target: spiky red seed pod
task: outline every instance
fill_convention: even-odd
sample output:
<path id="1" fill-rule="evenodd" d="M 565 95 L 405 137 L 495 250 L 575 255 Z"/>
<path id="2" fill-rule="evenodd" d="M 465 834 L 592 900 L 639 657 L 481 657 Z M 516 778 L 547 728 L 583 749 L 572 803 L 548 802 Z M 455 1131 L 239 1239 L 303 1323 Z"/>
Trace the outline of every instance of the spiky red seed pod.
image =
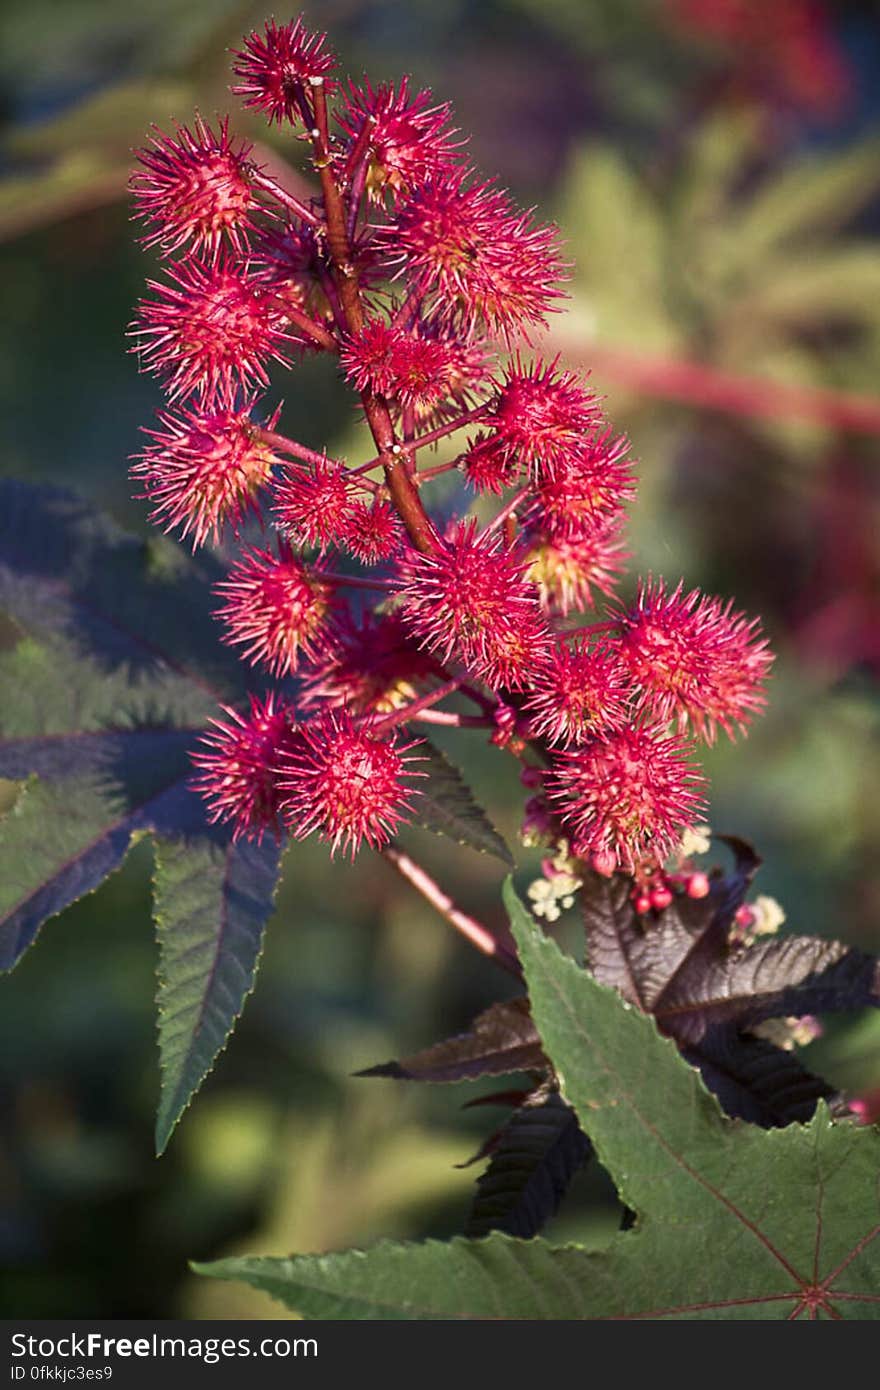
<path id="1" fill-rule="evenodd" d="M 393 222 L 380 231 L 391 262 L 405 266 L 411 292 L 422 301 L 424 316 L 471 337 L 481 326 L 508 341 L 546 323 L 546 317 L 562 296 L 555 286 L 563 274 L 556 227 L 532 223 L 530 214 L 516 209 L 506 193 L 489 183 L 473 183 L 471 169 L 453 169 L 444 177 L 429 180 L 402 203 Z"/>
<path id="2" fill-rule="evenodd" d="M 366 185 L 371 200 L 381 202 L 387 189 L 395 194 L 418 186 L 430 178 L 442 176 L 460 160 L 463 141 L 456 130 L 448 128 L 452 110 L 447 102 L 434 104 L 432 93 L 427 89 L 410 96 L 408 78 L 404 77 L 396 89 L 394 83 L 382 83 L 374 90 L 367 79 L 361 88 L 352 83 L 345 98 L 345 108 L 337 117 L 352 150 L 369 122 L 368 148 L 370 163 Z"/>
<path id="3" fill-rule="evenodd" d="M 330 844 L 332 854 L 341 848 L 353 857 L 364 842 L 375 849 L 387 844 L 407 816 L 418 789 L 407 785 L 408 779 L 422 775 L 415 765 L 418 759 L 408 755 L 416 743 L 401 744 L 396 733 L 380 735 L 371 720 L 357 726 L 347 710 L 324 710 L 301 730 L 302 742 L 283 755 L 278 766 L 282 813 L 294 837 L 301 840 L 316 831 Z"/>
<path id="4" fill-rule="evenodd" d="M 529 694 L 522 711 L 528 715 L 532 737 L 543 737 L 552 745 L 581 745 L 600 732 L 620 728 L 627 720 L 631 686 L 618 660 L 605 649 L 590 644 L 588 636 L 573 639 L 570 645 L 558 644 L 547 662 L 537 669 L 531 681 Z"/>
<path id="5" fill-rule="evenodd" d="M 135 348 L 147 368 L 167 377 L 171 401 L 197 394 L 203 399 L 217 394 L 230 399 L 238 389 L 248 391 L 256 384 L 268 383 L 265 364 L 270 358 L 287 364 L 281 348 L 289 337 L 280 310 L 245 271 L 225 259 L 210 267 L 194 260 L 169 268 L 172 284 L 147 281 L 160 298 L 141 302 L 139 322 L 133 331 L 138 340 Z"/>
<path id="6" fill-rule="evenodd" d="M 416 412 L 421 417 L 446 401 L 465 406 L 473 389 L 486 377 L 486 358 L 480 350 L 458 340 L 403 330 L 376 318 L 368 320 L 361 331 L 348 339 L 339 357 L 348 379 L 356 390 L 377 392 Z"/>
<path id="7" fill-rule="evenodd" d="M 704 811 L 702 792 L 706 779 L 687 761 L 690 745 L 656 727 L 630 726 L 596 739 L 579 749 L 558 754 L 548 780 L 549 792 L 575 854 L 584 858 L 596 853 L 614 853 L 620 867 L 629 873 L 645 861 L 661 864 L 677 847 L 683 830 Z"/>
<path id="8" fill-rule="evenodd" d="M 142 244 L 159 247 L 166 254 L 176 252 L 189 243 L 195 252 L 215 256 L 225 236 L 239 255 L 244 253 L 256 203 L 250 175 L 255 167 L 249 156 L 253 146 L 245 142 L 237 144 L 229 135 L 227 116 L 219 124 L 216 132 L 197 115 L 193 131 L 178 124 L 176 136 L 167 135 L 154 126 L 149 145 L 136 154 L 142 168 L 133 172 L 130 182 L 138 214 L 155 227 Z"/>
<path id="9" fill-rule="evenodd" d="M 278 525 L 298 546 L 312 546 L 322 551 L 331 545 L 341 545 L 347 533 L 349 516 L 356 497 L 355 485 L 346 468 L 326 460 L 311 469 L 291 465 L 285 469 L 274 488 L 273 509 Z"/>
<path id="10" fill-rule="evenodd" d="M 401 594 L 403 601 L 402 617 L 418 640 L 445 663 L 453 658 L 462 662 L 475 676 L 493 688 L 504 686 L 520 690 L 527 682 L 536 662 L 550 649 L 551 635 L 540 610 L 535 589 L 524 576 L 523 566 L 497 536 L 478 538 L 475 521 L 461 522 L 435 553 L 410 557 Z"/>
<path id="11" fill-rule="evenodd" d="M 252 664 L 262 664 L 276 677 L 290 674 L 297 668 L 301 657 L 312 658 L 333 639 L 330 622 L 330 587 L 318 579 L 296 558 L 287 542 L 278 540 L 278 555 L 256 549 L 245 551 L 242 559 L 233 566 L 227 578 L 216 585 L 216 592 L 226 601 L 217 613 L 226 628 L 224 642 L 243 648 L 242 655 Z"/>
<path id="12" fill-rule="evenodd" d="M 585 529 L 575 538 L 554 537 L 538 534 L 529 538 L 526 554 L 529 578 L 536 586 L 543 609 L 549 614 L 566 614 L 594 607 L 594 589 L 607 597 L 612 593 L 629 555 L 623 540 L 623 517 L 613 517 L 608 521 L 600 518 L 592 529 Z"/>
<path id="13" fill-rule="evenodd" d="M 371 566 L 390 558 L 398 551 L 403 539 L 403 530 L 397 513 L 390 503 L 382 499 L 376 499 L 371 504 L 361 501 L 355 503 L 350 510 L 346 519 L 343 542 L 350 554 L 366 565 Z"/>
<path id="14" fill-rule="evenodd" d="M 681 731 L 689 722 L 697 735 L 712 743 L 719 725 L 731 738 L 767 703 L 763 685 L 773 659 L 757 623 L 715 598 L 703 596 L 698 589 L 685 594 L 681 582 L 670 594 L 661 580 L 641 582 L 635 603 L 621 613 L 619 636 L 615 644 L 624 665 L 641 688 L 641 707 L 653 718 L 667 720 L 676 717 Z"/>
<path id="15" fill-rule="evenodd" d="M 554 537 L 575 538 L 592 533 L 607 518 L 619 513 L 621 506 L 636 494 L 631 462 L 627 458 L 629 446 L 625 437 L 612 435 L 610 429 L 583 437 L 567 456 L 564 464 L 559 460 L 552 476 L 543 477 L 537 488 L 537 522 Z"/>
<path id="16" fill-rule="evenodd" d="M 162 429 L 145 431 L 153 440 L 130 471 L 133 477 L 143 481 L 145 491 L 139 495 L 153 502 L 152 520 L 168 531 L 178 529 L 182 540 L 191 535 L 193 549 L 209 541 L 216 544 L 227 523 L 236 530 L 249 510 L 258 513 L 257 493 L 268 481 L 277 459 L 270 447 L 262 443 L 250 419 L 254 402 L 249 400 L 241 410 L 219 402 L 200 409 L 158 413 Z"/>
<path id="17" fill-rule="evenodd" d="M 487 492 L 498 495 L 516 482 L 521 470 L 521 460 L 494 434 L 488 435 L 482 432 L 471 442 L 462 460 L 468 482 L 479 492 Z"/>
<path id="18" fill-rule="evenodd" d="M 580 444 L 584 435 L 595 435 L 602 418 L 600 406 L 595 395 L 575 373 L 558 370 L 558 358 L 548 363 L 539 359 L 527 367 L 518 356 L 507 369 L 498 390 L 489 422 L 498 448 L 527 468 L 535 481 L 553 478 L 560 469 L 580 466 Z"/>
<path id="19" fill-rule="evenodd" d="M 421 683 L 438 674 L 437 662 L 417 647 L 397 613 L 374 613 L 366 609 L 356 622 L 346 610 L 338 619 L 333 647 L 304 672 L 303 704 L 308 707 L 325 704 L 335 707 L 343 706 L 356 713 L 373 712 L 387 714 L 413 700 Z"/>
<path id="20" fill-rule="evenodd" d="M 294 21 L 279 25 L 270 19 L 265 25 L 263 34 L 253 30 L 244 40 L 244 50 L 236 52 L 232 70 L 239 82 L 231 88 L 234 95 L 242 97 L 244 106 L 265 112 L 269 123 L 294 122 L 301 112 L 299 103 L 303 85 L 315 80 L 323 80 L 329 90 L 332 84 L 327 76 L 337 64 L 336 54 L 324 49 L 328 36 L 308 31 L 301 16 Z"/>
<path id="21" fill-rule="evenodd" d="M 246 838 L 260 842 L 267 830 L 281 837 L 282 829 L 279 817 L 279 800 L 276 768 L 284 750 L 292 746 L 296 737 L 292 708 L 272 692 L 262 700 L 251 694 L 249 711 L 245 714 L 223 705 L 228 720 L 212 719 L 202 741 L 204 747 L 190 755 L 200 774 L 191 783 L 208 801 L 208 817 L 211 823 L 226 823 L 232 826 L 233 839 Z"/>

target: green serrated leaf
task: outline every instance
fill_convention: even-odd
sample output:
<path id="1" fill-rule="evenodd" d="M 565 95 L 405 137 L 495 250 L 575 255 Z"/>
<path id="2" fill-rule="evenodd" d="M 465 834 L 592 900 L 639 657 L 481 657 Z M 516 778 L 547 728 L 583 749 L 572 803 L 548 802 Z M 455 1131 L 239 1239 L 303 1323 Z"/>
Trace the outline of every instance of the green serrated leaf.
<path id="1" fill-rule="evenodd" d="M 441 751 L 425 739 L 424 746 L 419 749 L 422 759 L 420 770 L 428 774 L 419 784 L 419 794 L 414 807 L 414 823 L 483 853 L 492 854 L 511 867 L 514 862 L 510 850 L 483 810 L 475 800 L 460 773 Z"/>
<path id="2" fill-rule="evenodd" d="M 271 913 L 278 874 L 278 846 L 271 837 L 260 845 L 243 842 L 218 845 L 208 840 L 155 841 L 154 909 L 160 953 L 157 1005 L 162 1087 L 156 1127 L 156 1152 L 162 1154 L 179 1119 L 225 1045 L 255 982 L 266 924 Z"/>
<path id="3" fill-rule="evenodd" d="M 358 1320 L 501 1319 L 577 1319 L 585 1316 L 582 1293 L 584 1266 L 592 1259 L 574 1246 L 558 1250 L 540 1239 L 524 1242 L 497 1233 L 483 1240 L 455 1239 L 448 1243 L 429 1241 L 419 1245 L 384 1242 L 367 1251 L 287 1258 L 233 1258 L 191 1266 L 196 1272 L 213 1278 L 240 1280 L 264 1292 L 305 1318 Z"/>
<path id="4" fill-rule="evenodd" d="M 153 830 L 166 837 L 205 829 L 200 799 L 187 789 L 192 770 L 189 753 L 218 702 L 240 692 L 238 664 L 223 652 L 210 625 L 212 564 L 195 563 L 183 553 L 176 573 L 157 572 L 148 549 L 86 503 L 63 491 L 4 480 L 0 485 L 0 606 L 9 620 L 0 652 L 0 777 L 31 782 L 0 828 L 0 969 L 11 968 L 47 918 L 94 889 L 121 864 L 135 836 Z"/>
<path id="5" fill-rule="evenodd" d="M 212 1277 L 240 1279 L 264 1290 L 304 1316 L 317 1318 L 742 1319 L 846 1318 L 875 1319 L 880 1315 L 880 1131 L 832 1120 L 823 1104 L 808 1125 L 766 1130 L 727 1120 L 671 1040 L 660 1037 L 653 1020 L 598 983 L 540 932 L 508 883 L 505 898 L 528 983 L 533 1013 L 563 1089 L 626 1204 L 637 1212 L 636 1225 L 599 1253 L 494 1235 L 485 1240 L 379 1246 L 370 1251 L 321 1256 L 231 1260 L 194 1267 Z"/>
<path id="6" fill-rule="evenodd" d="M 25 785 L 0 823 L 0 969 L 10 969 L 35 938 L 43 922 L 98 887 L 123 861 L 134 841 L 149 833 L 158 840 L 156 898 L 162 959 L 160 1040 L 164 1087 L 156 1137 L 160 1149 L 225 1042 L 251 988 L 277 876 L 278 846 L 233 845 L 226 830 L 207 824 L 203 799 L 192 790 L 192 750 L 219 702 L 242 697 L 240 663 L 220 646 L 211 621 L 211 583 L 218 571 L 209 557 L 196 561 L 168 542 L 144 545 L 69 493 L 0 481 L 0 606 L 11 619 L 0 643 L 0 778 Z"/>
<path id="7" fill-rule="evenodd" d="M 880 1317 L 880 1199 L 876 1179 L 880 1155 L 880 1135 L 847 1122 L 833 1123 L 822 1104 L 810 1124 L 768 1131 L 726 1119 L 696 1072 L 682 1061 L 673 1042 L 660 1036 L 653 1021 L 594 980 L 542 934 L 507 883 L 504 897 L 528 982 L 533 1014 L 566 1096 L 615 1181 L 622 1201 L 640 1214 L 638 1232 L 630 1246 L 623 1236 L 608 1255 L 621 1281 L 616 1310 L 630 1316 L 839 1316 Z"/>

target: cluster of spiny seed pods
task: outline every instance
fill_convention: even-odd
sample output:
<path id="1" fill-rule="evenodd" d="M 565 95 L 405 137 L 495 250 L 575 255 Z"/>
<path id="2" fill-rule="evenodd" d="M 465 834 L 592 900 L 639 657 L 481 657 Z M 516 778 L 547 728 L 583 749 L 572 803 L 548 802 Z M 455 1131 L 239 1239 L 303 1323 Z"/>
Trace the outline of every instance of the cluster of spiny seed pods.
<path id="1" fill-rule="evenodd" d="M 625 562 L 624 508 L 635 492 L 626 441 L 611 430 L 590 384 L 527 346 L 559 301 L 563 267 L 556 228 L 540 223 L 472 169 L 447 107 L 406 84 L 340 84 L 325 40 L 296 21 L 249 34 L 234 61 L 234 94 L 309 146 L 316 196 L 299 198 L 260 165 L 224 121 L 154 133 L 131 183 L 148 244 L 168 259 L 167 276 L 151 284 L 134 329 L 142 364 L 163 378 L 169 401 L 133 470 L 156 521 L 199 546 L 238 535 L 249 516 L 263 522 L 263 542 L 244 545 L 216 592 L 222 636 L 254 667 L 261 687 L 246 710 L 225 710 L 194 757 L 212 818 L 230 823 L 236 836 L 321 834 L 336 849 L 386 845 L 420 793 L 419 723 L 480 727 L 523 761 L 527 834 L 603 871 L 655 876 L 703 808 L 703 777 L 692 761 L 692 738 L 712 741 L 719 727 L 732 736 L 763 704 L 762 686 L 771 658 L 755 624 L 719 600 L 650 578 L 627 604 L 613 596 Z M 268 363 L 323 352 L 350 385 L 374 443 L 374 458 L 355 468 L 277 433 L 278 412 L 261 400 Z M 453 468 L 462 475 L 459 517 L 441 520 L 430 499 L 435 478 Z M 438 465 L 429 446 L 460 431 L 458 457 Z M 465 515 L 479 494 L 485 525 Z"/>

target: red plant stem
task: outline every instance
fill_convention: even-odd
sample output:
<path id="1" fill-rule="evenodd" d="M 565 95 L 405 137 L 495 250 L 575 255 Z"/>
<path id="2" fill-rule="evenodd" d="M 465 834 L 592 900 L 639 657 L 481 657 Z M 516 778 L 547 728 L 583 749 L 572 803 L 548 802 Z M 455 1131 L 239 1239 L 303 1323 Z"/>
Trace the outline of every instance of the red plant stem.
<path id="1" fill-rule="evenodd" d="M 485 713 L 494 718 L 494 712 L 498 701 L 493 697 L 487 696 L 462 677 L 458 682 L 459 693 L 464 695 L 481 708 Z"/>
<path id="2" fill-rule="evenodd" d="M 467 941 L 517 979 L 521 981 L 522 973 L 515 954 L 485 926 L 459 909 L 428 874 L 406 854 L 395 846 L 389 846 L 379 852 Z"/>
<path id="3" fill-rule="evenodd" d="M 449 422 L 415 438 L 407 447 L 411 451 L 415 451 L 439 440 L 461 429 L 474 422 L 485 418 L 488 410 L 488 402 L 462 414 Z"/>
<path id="4" fill-rule="evenodd" d="M 345 178 L 350 184 L 361 167 L 365 168 L 368 155 L 368 147 L 373 128 L 377 123 L 377 117 L 369 112 L 365 118 L 364 123 L 346 162 L 345 171 Z"/>
<path id="5" fill-rule="evenodd" d="M 251 174 L 252 181 L 289 210 L 298 218 L 314 228 L 322 227 L 320 218 L 299 199 L 285 189 L 273 178 L 261 170 L 254 170 Z"/>
<path id="6" fill-rule="evenodd" d="M 316 467 L 324 465 L 340 469 L 347 469 L 344 461 L 329 457 L 277 432 L 256 427 L 253 432 L 254 438 L 277 450 L 285 452 L 306 463 Z M 368 478 L 358 478 L 354 486 L 374 494 L 380 491 L 380 485 Z M 355 470 L 346 470 L 347 474 Z"/>
<path id="7" fill-rule="evenodd" d="M 407 454 L 413 454 L 419 449 L 437 441 L 484 417 L 488 407 L 484 404 L 431 431 L 417 437 L 401 446 Z M 457 466 L 457 459 L 420 473 L 420 478 L 427 478 Z M 374 457 L 352 471 L 360 473 L 368 472 L 382 465 L 382 457 Z"/>
<path id="8" fill-rule="evenodd" d="M 396 439 L 387 406 L 382 397 L 364 391 L 361 396 L 363 407 L 375 441 L 378 447 L 389 493 L 414 547 L 422 553 L 433 553 L 437 548 L 436 532 L 421 502 L 417 488 L 409 472 L 405 452 Z"/>
<path id="9" fill-rule="evenodd" d="M 528 495 L 528 489 L 522 489 L 511 498 L 491 521 L 487 524 L 477 538 L 477 543 L 482 542 L 489 536 L 513 514 L 516 508 Z"/>
<path id="10" fill-rule="evenodd" d="M 691 360 L 649 356 L 596 344 L 576 349 L 558 340 L 552 345 L 562 350 L 571 362 L 594 369 L 595 374 L 649 396 L 683 402 L 697 407 L 756 418 L 787 418 L 806 419 L 833 429 L 875 435 L 880 434 L 880 398 L 820 388 L 803 387 L 759 377 L 723 371 Z"/>
<path id="11" fill-rule="evenodd" d="M 260 442 L 264 443 L 270 447 L 286 452 L 307 463 L 317 466 L 328 465 L 340 468 L 345 466 L 343 462 L 329 457 L 324 453 L 313 450 L 277 432 L 257 427 L 254 431 L 254 437 Z"/>
<path id="12" fill-rule="evenodd" d="M 493 721 L 486 716 L 469 716 L 450 711 L 427 710 L 409 716 L 414 720 L 453 727 L 470 728 L 486 728 L 492 726 Z"/>
<path id="13" fill-rule="evenodd" d="M 333 169 L 333 156 L 330 146 L 329 127 L 325 84 L 323 78 L 315 78 L 310 81 L 314 110 L 315 125 L 312 131 L 313 163 L 319 178 L 325 212 L 327 249 L 333 269 L 345 321 L 351 332 L 358 332 L 363 324 L 364 318 L 356 266 L 352 263 L 343 200 Z"/>
<path id="14" fill-rule="evenodd" d="M 389 581 L 378 579 L 369 579 L 365 577 L 348 575 L 341 572 L 331 571 L 313 567 L 310 572 L 319 578 L 341 586 L 390 592 L 392 587 Z"/>
<path id="15" fill-rule="evenodd" d="M 418 304 L 418 294 L 417 290 L 411 290 L 394 315 L 391 321 L 391 326 L 394 330 L 409 326 L 409 322 L 416 316 Z"/>
<path id="16" fill-rule="evenodd" d="M 339 346 L 337 339 L 329 330 L 293 306 L 279 298 L 275 297 L 272 301 L 283 313 L 288 320 L 318 346 L 324 350 L 332 352 L 338 352 Z"/>
<path id="17" fill-rule="evenodd" d="M 368 173 L 370 155 L 369 144 L 372 132 L 377 122 L 377 118 L 369 113 L 365 118 L 363 126 L 349 155 L 345 168 L 345 178 L 348 184 L 348 207 L 347 230 L 350 241 L 354 238 Z"/>
<path id="18" fill-rule="evenodd" d="M 354 239 L 363 196 L 367 172 L 367 167 L 365 163 L 358 169 L 349 191 L 349 208 L 347 226 L 349 237 Z"/>
<path id="19" fill-rule="evenodd" d="M 417 476 L 420 485 L 459 467 L 461 462 L 460 456 L 441 464 L 435 465 L 430 468 L 418 471 Z"/>
<path id="20" fill-rule="evenodd" d="M 326 241 L 346 325 L 351 333 L 359 332 L 365 320 L 356 267 L 352 261 L 342 196 L 333 171 L 333 158 L 330 146 L 326 93 L 323 79 L 316 78 L 310 82 L 314 104 L 315 127 L 312 133 L 314 164 L 320 180 L 326 217 Z M 434 552 L 437 544 L 436 532 L 422 504 L 407 467 L 403 450 L 397 442 L 387 404 L 382 396 L 367 391 L 360 394 L 361 402 L 378 451 L 389 493 L 414 547 L 424 553 Z"/>
<path id="21" fill-rule="evenodd" d="M 384 731 L 406 721 L 444 699 L 457 690 L 459 683 L 458 679 L 453 679 L 429 692 L 407 705 L 396 709 L 379 722 L 376 727 L 378 731 Z"/>
<path id="22" fill-rule="evenodd" d="M 345 321 L 335 283 L 326 266 L 320 263 L 317 267 L 317 276 L 333 313 L 334 321 L 338 329 L 345 334 Z"/>

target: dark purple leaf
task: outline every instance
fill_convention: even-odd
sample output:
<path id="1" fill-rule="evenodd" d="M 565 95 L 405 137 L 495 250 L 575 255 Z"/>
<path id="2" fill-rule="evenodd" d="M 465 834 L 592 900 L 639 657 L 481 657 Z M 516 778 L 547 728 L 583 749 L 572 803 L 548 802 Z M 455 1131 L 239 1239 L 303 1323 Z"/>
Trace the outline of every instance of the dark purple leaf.
<path id="1" fill-rule="evenodd" d="M 750 946 L 732 949 L 719 959 L 705 963 L 692 961 L 665 987 L 653 1011 L 662 1027 L 685 1044 L 699 1041 L 707 1029 L 720 1023 L 734 1023 L 743 1029 L 773 1017 L 796 1016 L 861 1008 L 880 1004 L 880 960 L 841 943 L 812 937 L 781 937 L 761 940 Z"/>
<path id="2" fill-rule="evenodd" d="M 501 1076 L 522 1071 L 546 1072 L 548 1068 L 525 998 L 518 998 L 507 1002 L 497 1003 L 478 1016 L 470 1030 L 398 1061 L 394 1061 L 364 1070 L 357 1075 L 434 1082 L 454 1082 L 488 1076 Z"/>
<path id="3" fill-rule="evenodd" d="M 580 1128 L 575 1114 L 556 1091 L 541 1089 L 528 1098 L 490 1142 L 491 1154 L 489 1166 L 479 1179 L 465 1233 L 474 1238 L 498 1231 L 522 1238 L 534 1237 L 555 1214 L 575 1175 L 591 1156 L 592 1147 Z"/>
<path id="4" fill-rule="evenodd" d="M 795 1051 L 783 1049 L 762 1038 L 729 1027 L 708 1030 L 697 1047 L 683 1049 L 683 1055 L 694 1065 L 699 1067 L 706 1085 L 714 1092 L 727 1115 L 769 1128 L 810 1120 L 819 1099 L 829 1099 L 834 1092 L 831 1087 L 804 1067 Z"/>

